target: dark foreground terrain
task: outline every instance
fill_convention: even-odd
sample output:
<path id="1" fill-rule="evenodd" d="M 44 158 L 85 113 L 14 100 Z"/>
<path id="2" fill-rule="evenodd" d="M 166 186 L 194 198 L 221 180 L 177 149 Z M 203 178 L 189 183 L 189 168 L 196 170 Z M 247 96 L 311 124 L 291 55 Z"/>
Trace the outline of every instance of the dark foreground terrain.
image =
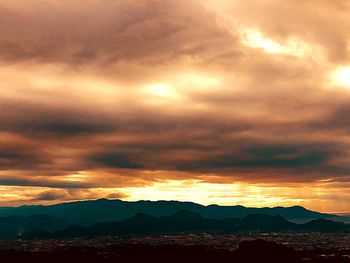
<path id="1" fill-rule="evenodd" d="M 186 202 L 165 201 L 153 202 L 148 201 L 130 202 L 115 200 L 100 199 L 96 200 L 60 204 L 49 206 L 0 207 L 0 262 L 82 262 L 86 263 L 93 262 L 103 263 L 108 262 L 191 262 L 274 263 L 299 263 L 303 262 L 318 263 L 350 263 L 350 224 L 342 217 L 314 212 L 301 207 L 249 208 L 238 206 L 223 207 L 214 205 L 207 206 Z"/>
<path id="2" fill-rule="evenodd" d="M 275 242 L 262 240 L 242 241 L 236 250 L 218 249 L 213 246 L 199 245 L 155 245 L 133 244 L 122 244 L 103 247 L 75 246 L 70 246 L 58 247 L 49 251 L 29 251 L 14 249 L 4 250 L 0 251 L 0 262 L 7 262 L 91 262 L 171 262 L 219 262 L 255 263 L 259 262 L 282 263 L 299 263 L 303 262 L 320 263 L 350 263 L 350 250 L 329 250 L 323 249 L 308 251 L 298 251 Z"/>

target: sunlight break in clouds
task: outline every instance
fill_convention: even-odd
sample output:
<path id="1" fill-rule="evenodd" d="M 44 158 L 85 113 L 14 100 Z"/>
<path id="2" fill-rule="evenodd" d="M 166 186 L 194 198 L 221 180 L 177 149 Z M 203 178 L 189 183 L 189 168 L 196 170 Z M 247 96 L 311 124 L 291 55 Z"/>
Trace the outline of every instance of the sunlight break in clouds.
<path id="1" fill-rule="evenodd" d="M 270 39 L 263 36 L 262 33 L 257 30 L 251 29 L 246 29 L 241 32 L 242 42 L 243 44 L 253 48 L 259 48 L 264 50 L 265 52 L 275 54 L 283 54 L 295 56 L 299 57 L 303 57 L 312 54 L 311 47 L 306 44 L 296 39 L 291 38 L 286 41 L 282 44 Z"/>
<path id="2" fill-rule="evenodd" d="M 332 77 L 335 84 L 348 88 L 350 88 L 350 67 L 341 67 L 332 73 Z"/>
<path id="3" fill-rule="evenodd" d="M 97 0 L 3 0 L 0 5 L 0 201 L 2 205 L 36 204 L 107 197 L 127 200 L 146 199 L 175 199 L 210 203 L 257 206 L 300 205 L 320 211 L 350 211 L 350 91 L 349 71 L 350 9 L 349 1 L 237 0 L 232 1 L 168 0 L 103 1 Z"/>

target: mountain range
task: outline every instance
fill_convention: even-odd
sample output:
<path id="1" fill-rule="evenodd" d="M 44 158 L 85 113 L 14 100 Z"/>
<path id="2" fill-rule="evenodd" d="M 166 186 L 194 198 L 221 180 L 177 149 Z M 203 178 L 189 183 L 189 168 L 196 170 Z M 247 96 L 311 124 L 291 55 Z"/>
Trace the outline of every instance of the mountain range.
<path id="1" fill-rule="evenodd" d="M 80 201 L 76 202 L 64 203 L 46 206 L 41 205 L 33 206 L 7 207 L 0 207 L 0 217 L 13 216 L 28 216 L 40 214 L 58 218 L 69 224 L 73 224 L 85 226 L 103 222 L 120 221 L 127 219 L 137 214 L 142 213 L 157 217 L 166 216 L 170 216 L 182 210 L 186 210 L 192 212 L 197 213 L 205 218 L 212 219 L 237 218 L 243 218 L 252 214 L 261 214 L 273 216 L 278 215 L 292 222 L 296 222 L 301 223 L 320 218 L 338 220 L 339 216 L 311 211 L 300 206 L 286 207 L 262 208 L 250 208 L 242 206 L 227 206 L 211 205 L 205 206 L 190 202 L 168 201 L 142 201 L 130 202 L 118 200 L 99 199 L 99 200 Z"/>
<path id="2" fill-rule="evenodd" d="M 203 206 L 195 203 L 171 201 L 160 201 L 154 202 L 148 201 L 128 202 L 117 200 L 99 199 L 101 200 L 84 201 L 46 206 L 34 206 L 6 207 L 0 208 L 0 239 L 27 238 L 55 238 L 112 235 L 138 235 L 153 234 L 199 232 L 232 233 L 250 231 L 262 231 L 266 232 L 279 231 L 331 232 L 350 231 L 349 225 L 341 222 L 335 222 L 329 219 L 340 219 L 335 216 L 311 211 L 302 207 L 248 208 L 241 206 Z M 292 221 L 304 221 L 304 223 L 297 223 Z"/>
<path id="3" fill-rule="evenodd" d="M 282 231 L 328 232 L 346 231 L 350 230 L 350 226 L 346 224 L 325 219 L 316 219 L 304 224 L 298 224 L 290 222 L 280 216 L 272 216 L 260 214 L 255 214 L 249 215 L 242 219 L 229 218 L 223 219 L 212 219 L 204 218 L 199 214 L 183 210 L 171 216 L 156 217 L 145 214 L 138 214 L 130 218 L 120 222 L 113 222 L 99 223 L 88 227 L 76 226 L 72 226 L 56 233 L 51 236 L 56 237 L 69 237 L 90 236 L 113 235 L 139 235 L 173 233 L 196 232 L 230 233 L 252 231 L 263 232 Z"/>
<path id="4" fill-rule="evenodd" d="M 218 219 L 211 219 L 205 218 L 198 214 L 186 210 L 182 210 L 171 216 L 166 216 L 156 217 L 141 213 L 123 221 L 99 223 L 88 226 L 68 225 L 54 218 L 45 215 L 41 215 L 26 217 L 5 217 L 0 219 L 0 238 L 7 238 L 61 238 L 88 237 L 122 235 L 141 235 L 164 234 L 193 233 L 213 233 L 222 234 L 242 232 L 328 232 L 350 231 L 350 226 L 344 223 L 331 221 L 326 219 L 316 219 L 304 224 L 299 224 L 290 222 L 280 216 L 272 216 L 260 214 L 255 214 L 249 215 L 241 219 L 234 218 Z"/>

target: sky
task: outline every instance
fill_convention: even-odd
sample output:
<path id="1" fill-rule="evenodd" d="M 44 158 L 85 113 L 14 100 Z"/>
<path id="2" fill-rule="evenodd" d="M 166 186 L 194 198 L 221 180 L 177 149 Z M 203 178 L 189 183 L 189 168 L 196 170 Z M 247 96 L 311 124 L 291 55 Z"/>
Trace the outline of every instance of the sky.
<path id="1" fill-rule="evenodd" d="M 346 0 L 135 0 L 1 0 L 0 5 L 0 205 L 47 204 L 85 199 L 114 198 L 125 200 L 177 200 L 198 202 L 202 204 L 241 205 L 258 207 L 302 205 L 310 209 L 327 212 L 350 212 L 350 2 Z"/>

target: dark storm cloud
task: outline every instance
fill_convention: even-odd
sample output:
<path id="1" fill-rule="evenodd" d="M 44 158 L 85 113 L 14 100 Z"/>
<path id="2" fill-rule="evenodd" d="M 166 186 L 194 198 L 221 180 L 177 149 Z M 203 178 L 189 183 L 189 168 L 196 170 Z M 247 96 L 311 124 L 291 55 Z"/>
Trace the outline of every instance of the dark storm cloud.
<path id="1" fill-rule="evenodd" d="M 241 172 L 275 171 L 276 178 L 282 175 L 280 174 L 283 169 L 283 178 L 287 181 L 292 179 L 296 173 L 304 177 L 305 182 L 306 181 L 315 179 L 315 172 L 320 179 L 325 175 L 330 176 L 346 175 L 350 170 L 348 167 L 340 165 L 333 165 L 329 162 L 342 155 L 346 154 L 346 149 L 329 144 L 309 145 L 311 144 L 288 145 L 275 144 L 271 143 L 262 146 L 261 143 L 247 140 L 243 146 L 241 140 L 226 142 L 226 144 L 232 144 L 232 149 L 228 148 L 227 145 L 215 145 L 207 148 L 207 153 L 203 154 L 202 149 L 200 150 L 190 146 L 183 150 L 167 149 L 164 145 L 163 149 L 152 149 L 144 150 L 142 154 L 133 154 L 132 152 L 115 155 L 109 152 L 102 153 L 102 156 L 107 156 L 111 158 L 107 164 L 104 160 L 99 160 L 101 153 L 94 158 L 95 161 L 100 161 L 100 166 L 105 166 L 119 168 L 136 168 L 126 162 L 120 162 L 120 160 L 134 160 L 142 167 L 149 170 L 156 169 L 186 171 L 190 171 L 199 173 L 204 172 L 220 173 L 229 176 Z M 147 156 L 143 158 L 139 156 Z"/>
<path id="2" fill-rule="evenodd" d="M 47 164 L 48 160 L 45 156 L 45 151 L 41 147 L 31 143 L 21 141 L 15 138 L 14 140 L 10 139 L 6 140 L 6 142 L 0 142 L 0 170 L 4 170 L 14 168 L 12 167 L 17 167 L 17 169 L 38 169 L 42 165 Z"/>
<path id="3" fill-rule="evenodd" d="M 328 162 L 333 155 L 328 152 L 322 152 L 320 148 L 310 149 L 310 145 L 268 145 L 262 146 L 258 144 L 257 145 L 251 144 L 248 149 L 239 149 L 239 153 L 226 153 L 215 158 L 206 160 L 200 163 L 199 167 L 207 167 L 207 169 L 233 168 L 254 169 L 261 169 L 265 168 L 272 169 L 278 169 L 283 168 L 299 170 L 303 170 L 307 167 L 317 169 L 317 167 Z M 327 149 L 327 145 L 323 150 Z"/>
<path id="4" fill-rule="evenodd" d="M 5 101 L 0 98 L 0 116 L 2 120 L 0 124 L 0 131 L 21 133 L 31 136 L 46 134 L 49 134 L 62 136 L 103 133 L 108 131 L 112 131 L 117 128 L 108 120 L 102 112 L 95 112 L 85 108 L 67 105 L 63 105 L 60 107 L 56 105 L 49 105 L 45 103 L 23 101 L 19 100 Z"/>
<path id="5" fill-rule="evenodd" d="M 337 138 L 330 137 L 328 143 L 316 138 L 305 140 L 301 134 L 312 134 L 323 130 L 329 132 L 327 127 L 336 127 L 337 118 L 321 119 L 312 128 L 307 120 L 299 123 L 260 119 L 245 119 L 234 114 L 219 117 L 216 112 L 212 114 L 172 115 L 165 113 L 155 113 L 150 110 L 143 109 L 144 116 L 137 116 L 138 108 L 134 109 L 136 113 L 129 115 L 99 115 L 97 111 L 92 114 L 79 113 L 79 111 L 68 111 L 46 108 L 41 111 L 23 111 L 34 118 L 25 126 L 22 121 L 13 122 L 13 132 L 26 136 L 29 142 L 22 146 L 15 141 L 8 141 L 1 153 L 2 169 L 33 169 L 33 173 L 47 169 L 61 170 L 67 173 L 87 169 L 119 169 L 176 170 L 198 172 L 213 172 L 229 174 L 238 171 L 253 171 L 276 170 L 276 177 L 281 169 L 286 173 L 318 173 L 320 178 L 327 174 L 333 176 L 344 175 L 349 169 L 343 165 L 329 164 L 334 160 L 347 154 L 347 145 L 339 143 Z M 58 155 L 46 150 L 47 146 L 63 150 L 76 149 L 79 153 L 70 157 L 72 161 L 63 165 L 57 164 Z M 126 139 L 117 140 L 120 136 Z M 286 180 L 293 179 L 290 177 L 286 176 Z M 247 137 L 245 133 L 253 133 Z M 284 142 L 288 137 L 289 143 Z M 261 137 L 258 141 L 255 137 Z"/>
<path id="6" fill-rule="evenodd" d="M 346 102 L 344 103 L 339 103 L 331 108 L 329 109 L 329 113 L 320 120 L 317 122 L 311 122 L 310 125 L 313 129 L 333 131 L 340 133 L 346 133 L 349 131 L 350 127 L 350 121 L 349 117 L 350 115 L 350 103 Z"/>
<path id="7" fill-rule="evenodd" d="M 35 201 L 48 201 L 63 200 L 68 197 L 68 193 L 64 191 L 59 191 L 55 190 L 57 191 L 46 191 L 39 194 L 34 198 L 32 199 Z"/>
<path id="8" fill-rule="evenodd" d="M 140 169 L 145 167 L 138 163 L 142 163 L 142 156 L 137 156 L 137 154 L 129 153 L 107 152 L 103 152 L 105 153 L 96 154 L 91 157 L 89 161 L 93 162 L 94 163 L 99 167 L 112 168 L 119 168 L 136 169 Z"/>
<path id="9" fill-rule="evenodd" d="M 17 178 L 13 176 L 0 176 L 0 185 L 11 186 L 19 186 L 38 187 L 59 188 L 67 189 L 86 188 L 90 188 L 94 186 L 92 185 L 87 183 L 81 182 L 63 181 L 53 180 L 48 180 L 24 178 Z"/>

